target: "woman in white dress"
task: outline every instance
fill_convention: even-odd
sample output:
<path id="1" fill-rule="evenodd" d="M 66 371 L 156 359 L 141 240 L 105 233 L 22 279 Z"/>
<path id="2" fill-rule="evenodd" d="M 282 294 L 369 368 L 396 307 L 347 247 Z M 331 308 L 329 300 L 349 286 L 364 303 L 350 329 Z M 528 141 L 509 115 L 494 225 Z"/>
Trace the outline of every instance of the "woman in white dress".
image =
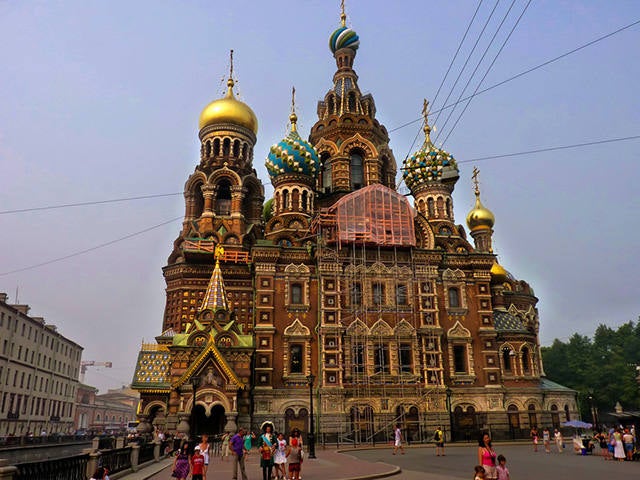
<path id="1" fill-rule="evenodd" d="M 286 469 L 286 450 L 287 442 L 282 433 L 279 433 L 277 437 L 275 452 L 274 456 L 275 474 L 277 478 L 283 480 L 287 480 Z"/>

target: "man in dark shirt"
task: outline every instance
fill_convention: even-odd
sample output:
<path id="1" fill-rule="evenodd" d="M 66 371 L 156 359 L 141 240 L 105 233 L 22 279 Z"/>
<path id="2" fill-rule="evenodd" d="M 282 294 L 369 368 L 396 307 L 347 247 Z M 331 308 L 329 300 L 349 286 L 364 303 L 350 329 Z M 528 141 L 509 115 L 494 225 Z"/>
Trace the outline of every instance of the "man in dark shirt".
<path id="1" fill-rule="evenodd" d="M 245 429 L 241 427 L 235 435 L 230 440 L 230 448 L 231 452 L 234 457 L 233 474 L 232 480 L 237 480 L 238 466 L 239 464 L 242 477 L 242 480 L 248 480 L 245 469 L 245 455 L 246 451 L 244 447 L 244 441 Z"/>

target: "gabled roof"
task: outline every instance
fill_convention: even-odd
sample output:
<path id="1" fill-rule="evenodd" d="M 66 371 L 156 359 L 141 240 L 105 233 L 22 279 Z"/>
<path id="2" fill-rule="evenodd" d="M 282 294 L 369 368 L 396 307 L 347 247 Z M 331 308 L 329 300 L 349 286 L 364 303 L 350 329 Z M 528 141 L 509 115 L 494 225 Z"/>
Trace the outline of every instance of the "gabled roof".
<path id="1" fill-rule="evenodd" d="M 170 387 L 170 363 L 171 353 L 166 349 L 159 345 L 145 345 L 140 351 L 138 357 L 131 386 L 137 390 L 146 389 L 168 391 Z"/>
<path id="2" fill-rule="evenodd" d="M 506 311 L 500 310 L 494 310 L 494 326 L 497 331 L 509 332 L 513 332 L 528 333 L 528 331 L 524 325 L 521 318 L 510 313 Z"/>

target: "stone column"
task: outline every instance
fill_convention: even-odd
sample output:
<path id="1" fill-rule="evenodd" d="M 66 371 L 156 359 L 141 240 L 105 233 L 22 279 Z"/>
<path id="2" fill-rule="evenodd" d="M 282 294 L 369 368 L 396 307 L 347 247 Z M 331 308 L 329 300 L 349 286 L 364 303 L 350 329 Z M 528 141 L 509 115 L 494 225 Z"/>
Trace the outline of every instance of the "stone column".
<path id="1" fill-rule="evenodd" d="M 183 435 L 188 436 L 190 432 L 190 427 L 189 422 L 190 414 L 186 413 L 180 413 L 179 415 L 178 413 L 179 422 L 177 427 L 177 431 L 180 433 L 185 434 Z"/>
<path id="2" fill-rule="evenodd" d="M 154 459 L 157 463 L 160 460 L 161 456 L 161 448 L 162 442 L 159 437 L 154 440 Z"/>
<path id="3" fill-rule="evenodd" d="M 210 185 L 202 185 L 201 189 L 204 197 L 204 211 L 202 217 L 214 217 L 213 209 L 214 207 L 213 202 L 213 198 L 217 189 L 218 188 Z"/>
<path id="4" fill-rule="evenodd" d="M 131 446 L 131 467 L 134 472 L 138 470 L 139 468 L 139 459 L 140 447 L 138 444 L 134 443 L 130 443 L 129 446 Z"/>
<path id="5" fill-rule="evenodd" d="M 238 413 L 236 412 L 238 411 L 234 411 L 227 414 L 226 415 L 227 421 L 223 430 L 234 433 L 237 432 L 238 427 L 236 423 Z"/>
<path id="6" fill-rule="evenodd" d="M 247 189 L 241 186 L 231 186 L 231 216 L 236 217 L 240 217 L 242 214 L 242 203 L 245 195 L 247 191 Z"/>
<path id="7" fill-rule="evenodd" d="M 86 469 L 87 477 L 91 478 L 95 471 L 99 467 L 101 453 L 98 451 L 93 451 L 89 453 L 89 458 Z"/>

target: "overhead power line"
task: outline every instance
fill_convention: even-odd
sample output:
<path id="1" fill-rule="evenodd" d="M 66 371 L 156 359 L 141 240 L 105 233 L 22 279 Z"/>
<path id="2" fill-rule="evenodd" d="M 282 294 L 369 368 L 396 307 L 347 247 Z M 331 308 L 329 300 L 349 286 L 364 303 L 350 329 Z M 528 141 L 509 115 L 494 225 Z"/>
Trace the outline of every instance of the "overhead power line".
<path id="1" fill-rule="evenodd" d="M 466 101 L 471 98 L 480 95 L 543 67 L 597 43 L 634 26 L 640 24 L 640 19 L 639 19 L 614 31 L 593 40 L 544 62 L 512 76 L 502 81 L 480 90 L 474 94 L 467 97 L 463 98 L 458 102 L 444 106 L 439 109 L 433 111 L 430 113 L 435 114 L 447 109 L 454 107 L 458 103 Z M 406 127 L 415 123 L 422 121 L 421 117 L 388 130 L 390 133 Z"/>
<path id="2" fill-rule="evenodd" d="M 52 264 L 91 252 L 114 244 L 134 237 L 148 232 L 174 222 L 183 218 L 184 217 L 180 216 L 130 234 L 121 237 L 74 253 L 29 266 L 0 273 L 0 276 L 4 276 L 29 270 Z"/>
<path id="3" fill-rule="evenodd" d="M 0 215 L 30 212 L 74 207 L 94 205 L 105 204 L 138 200 L 155 198 L 182 195 L 183 195 L 182 191 L 177 193 L 156 194 L 140 196 L 103 200 L 53 205 L 37 207 L 18 209 L 0 211 Z"/>
<path id="4" fill-rule="evenodd" d="M 492 61 L 488 67 L 473 93 L 460 113 L 451 129 L 445 138 L 442 144 L 446 144 L 447 140 L 448 140 L 466 111 L 475 95 L 482 84 L 506 45 L 526 12 L 532 0 L 528 0 L 528 1 L 520 15 Z"/>

